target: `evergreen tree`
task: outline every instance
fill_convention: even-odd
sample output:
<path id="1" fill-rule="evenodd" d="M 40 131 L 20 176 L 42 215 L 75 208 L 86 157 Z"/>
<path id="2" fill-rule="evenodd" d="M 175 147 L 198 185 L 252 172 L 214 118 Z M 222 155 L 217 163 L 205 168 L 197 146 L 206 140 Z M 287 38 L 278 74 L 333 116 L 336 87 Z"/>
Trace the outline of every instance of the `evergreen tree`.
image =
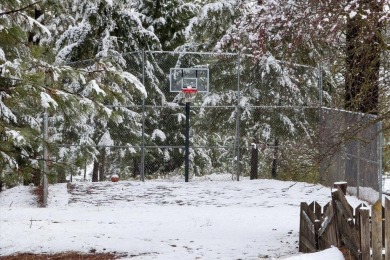
<path id="1" fill-rule="evenodd" d="M 192 1 L 176 0 L 143 0 L 138 2 L 135 6 L 143 16 L 142 22 L 145 28 L 155 33 L 162 45 L 162 50 L 173 50 L 177 47 L 185 43 L 185 30 L 188 25 L 190 19 L 194 17 L 198 10 L 198 6 L 192 3 Z"/>
<path id="2" fill-rule="evenodd" d="M 223 65 L 219 64 L 220 69 L 218 73 L 213 72 L 211 77 L 211 93 L 205 96 L 204 105 L 235 105 L 239 104 L 241 112 L 240 118 L 242 132 L 245 133 L 242 140 L 243 144 L 251 143 L 254 138 L 267 147 L 274 147 L 272 152 L 268 152 L 267 157 L 274 157 L 272 171 L 276 171 L 276 160 L 280 155 L 280 145 L 286 146 L 292 140 L 298 140 L 303 137 L 309 139 L 313 137 L 312 124 L 314 119 L 313 114 L 309 115 L 304 111 L 296 111 L 292 109 L 280 109 L 276 112 L 261 107 L 268 106 L 278 107 L 299 106 L 312 106 L 318 104 L 317 69 L 313 68 L 280 62 L 279 59 L 283 56 L 275 56 L 270 53 L 259 54 L 258 24 L 255 20 L 257 14 L 261 13 L 261 8 L 253 2 L 222 1 L 210 3 L 203 8 L 198 17 L 193 18 L 188 30 L 190 31 L 189 43 L 181 48 L 190 48 L 202 50 L 210 50 L 238 52 L 242 52 L 239 64 L 235 62 Z M 236 71 L 240 74 L 241 94 L 235 92 L 235 85 L 228 91 L 219 88 L 230 85 L 236 80 L 226 76 Z M 211 131 L 215 131 L 215 127 L 219 126 L 222 133 L 226 127 L 226 120 L 218 121 L 214 120 Z M 216 119 L 215 110 L 211 110 L 205 117 Z M 230 113 L 230 119 L 238 116 L 235 110 Z M 308 58 L 295 61 L 301 63 L 308 63 Z M 235 122 L 230 120 L 233 130 Z M 211 30 L 199 30 L 207 27 Z M 277 48 L 272 50 L 277 54 L 278 52 Z M 233 132 L 229 138 L 235 138 Z M 240 66 L 239 73 L 236 66 Z M 253 106 L 261 106 L 257 109 Z M 210 140 L 214 135 L 210 134 Z M 281 140 L 282 136 L 286 140 Z"/>
<path id="3" fill-rule="evenodd" d="M 54 104 L 51 99 L 46 99 L 46 91 L 44 82 L 46 70 L 50 67 L 46 62 L 39 59 L 42 54 L 47 49 L 36 45 L 31 37 L 32 33 L 37 37 L 50 37 L 50 33 L 47 29 L 39 20 L 35 19 L 39 10 L 37 4 L 29 1 L 5 1 L 0 8 L 0 105 L 1 109 L 0 118 L 1 146 L 0 151 L 0 182 L 9 185 L 15 184 L 23 180 L 27 182 L 32 181 L 38 185 L 40 181 L 40 169 L 39 164 L 40 152 L 42 148 L 40 136 L 41 128 L 41 120 L 40 115 L 45 105 Z"/>
<path id="4" fill-rule="evenodd" d="M 142 28 L 141 22 L 129 9 L 116 12 L 108 2 L 90 3 L 75 2 L 70 9 L 71 1 L 63 2 L 61 6 L 47 1 L 32 5 L 27 2 L 7 2 L 1 12 L 0 49 L 1 81 L 1 106 L 2 142 L 7 142 L 2 146 L 1 161 L 1 181 L 6 180 L 7 184 L 18 182 L 22 176 L 25 181 L 30 181 L 34 175 L 34 183 L 39 184 L 40 164 L 37 160 L 41 157 L 42 149 L 42 112 L 46 109 L 51 113 L 50 122 L 52 127 L 50 134 L 51 141 L 71 142 L 75 140 L 80 144 L 97 145 L 106 133 L 99 132 L 110 122 L 119 125 L 127 118 L 134 119 L 135 113 L 126 109 L 111 109 L 106 107 L 107 104 L 127 104 L 136 99 L 141 99 L 146 96 L 146 91 L 137 78 L 124 70 L 126 63 L 123 57 L 112 55 L 119 53 L 117 48 L 121 44 L 127 48 L 138 45 L 136 41 L 118 41 L 118 37 L 110 35 L 120 32 L 114 30 L 122 27 L 112 26 L 111 19 L 101 19 L 94 10 L 100 9 L 101 13 L 120 17 L 117 21 L 134 21 L 129 25 L 134 25 L 137 30 L 130 26 L 135 35 L 153 45 L 154 36 Z M 82 150 L 51 147 L 51 158 L 58 158 L 62 164 L 67 158 L 77 159 L 83 152 Z M 64 63 L 78 60 L 84 58 L 95 58 L 84 63 L 68 65 Z M 100 153 L 93 148 L 88 150 L 89 155 L 95 157 Z M 125 126 L 129 129 L 135 128 L 133 124 Z M 93 26 L 97 30 L 87 30 Z M 94 41 L 100 37 L 101 41 Z"/>
<path id="5" fill-rule="evenodd" d="M 142 99 L 146 97 L 146 90 L 138 79 L 143 55 L 132 55 L 130 51 L 136 51 L 146 48 L 151 49 L 160 47 L 159 40 L 153 33 L 142 26 L 142 14 L 133 10 L 132 6 L 126 1 L 109 2 L 105 1 L 68 1 L 67 4 L 73 7 L 68 11 L 72 12 L 74 19 L 72 26 L 68 27 L 55 42 L 58 52 L 55 62 L 75 62 L 70 65 L 86 72 L 85 78 L 86 82 L 76 83 L 76 88 L 84 94 L 88 95 L 92 94 L 100 97 L 101 104 L 113 106 L 110 108 L 105 107 L 108 116 L 104 116 L 100 113 L 90 113 L 84 123 L 92 130 L 84 129 L 83 131 L 89 133 L 90 145 L 98 145 L 133 146 L 136 140 L 139 140 L 140 127 L 139 122 L 141 115 L 127 106 L 139 104 Z M 91 155 L 95 162 L 94 167 L 100 169 L 99 175 L 103 178 L 105 168 L 116 167 L 121 169 L 121 165 L 107 164 L 107 167 L 100 167 L 99 162 L 114 162 L 114 160 L 106 160 L 106 156 L 115 154 L 122 158 L 127 155 L 130 150 L 125 148 L 112 151 L 106 151 L 107 147 L 93 150 Z M 135 69 L 135 76 L 127 72 Z M 98 176 L 94 176 L 93 180 L 98 180 Z M 85 93 L 85 86 L 90 89 Z M 93 173 L 99 173 L 96 168 Z M 80 136 L 83 132 L 77 132 Z"/>
<path id="6" fill-rule="evenodd" d="M 186 43 L 177 48 L 180 50 L 195 51 L 213 51 L 215 48 L 215 44 L 223 37 L 234 22 L 242 13 L 245 6 L 238 1 L 232 0 L 205 0 L 193 2 L 198 6 L 198 12 L 194 17 L 190 19 L 188 26 L 184 30 L 186 38 Z"/>

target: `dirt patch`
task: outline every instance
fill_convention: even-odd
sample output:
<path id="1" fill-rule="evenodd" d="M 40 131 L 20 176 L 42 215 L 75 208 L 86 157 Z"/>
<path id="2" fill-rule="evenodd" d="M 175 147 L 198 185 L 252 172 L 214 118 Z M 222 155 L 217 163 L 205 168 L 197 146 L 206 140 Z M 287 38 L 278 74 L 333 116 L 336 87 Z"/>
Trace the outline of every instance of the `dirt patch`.
<path id="1" fill-rule="evenodd" d="M 46 254 L 39 254 L 25 253 L 7 256 L 0 256 L 0 260 L 107 260 L 118 259 L 125 256 L 121 255 L 117 255 L 110 253 L 103 253 L 89 254 L 73 252 L 66 252 L 68 253 Z"/>
<path id="2" fill-rule="evenodd" d="M 43 189 L 43 185 L 39 185 L 39 186 L 34 187 L 33 191 L 31 192 L 36 196 L 38 204 L 39 207 L 43 207 L 43 201 L 44 203 L 43 198 L 44 197 L 43 194 L 44 194 Z"/>
<path id="3" fill-rule="evenodd" d="M 342 252 L 345 259 L 346 260 L 357 260 L 357 258 L 353 256 L 351 252 L 348 248 L 344 247 L 340 247 L 339 250 Z"/>

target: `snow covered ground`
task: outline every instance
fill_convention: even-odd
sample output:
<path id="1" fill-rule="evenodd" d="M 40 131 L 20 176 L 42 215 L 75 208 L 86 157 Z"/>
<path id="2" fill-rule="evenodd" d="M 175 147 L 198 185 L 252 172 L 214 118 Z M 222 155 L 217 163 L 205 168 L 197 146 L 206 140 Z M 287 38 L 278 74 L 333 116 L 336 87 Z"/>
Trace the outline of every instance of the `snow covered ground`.
<path id="1" fill-rule="evenodd" d="M 390 174 L 389 172 L 385 172 L 384 176 L 383 174 L 382 183 L 382 189 L 384 193 L 390 194 Z"/>
<path id="2" fill-rule="evenodd" d="M 50 186 L 48 208 L 38 208 L 30 191 L 31 187 L 19 186 L 0 193 L 0 255 L 9 255 L 18 252 L 55 253 L 69 251 L 90 252 L 116 252 L 123 255 L 125 259 L 269 259 L 277 258 L 288 259 L 344 259 L 338 249 L 334 248 L 319 253 L 302 255 L 298 251 L 299 209 L 300 202 L 310 202 L 316 200 L 322 205 L 330 200 L 330 189 L 319 185 L 271 180 L 243 181 L 237 182 L 144 182 L 129 182 L 121 181 L 117 183 L 108 182 L 98 183 L 77 182 L 68 190 L 66 184 L 58 184 Z M 357 206 L 360 202 L 353 197 L 347 197 L 350 203 Z"/>

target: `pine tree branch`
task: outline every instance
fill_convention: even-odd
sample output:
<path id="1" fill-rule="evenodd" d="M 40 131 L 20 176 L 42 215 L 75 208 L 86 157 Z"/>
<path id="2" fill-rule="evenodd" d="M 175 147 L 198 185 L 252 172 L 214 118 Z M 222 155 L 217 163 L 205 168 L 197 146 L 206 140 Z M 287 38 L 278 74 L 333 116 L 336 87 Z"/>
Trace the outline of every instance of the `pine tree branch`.
<path id="1" fill-rule="evenodd" d="M 2 15 L 8 15 L 10 14 L 19 12 L 29 8 L 32 6 L 33 6 L 42 1 L 43 0 L 38 0 L 40 1 L 37 1 L 33 3 L 19 9 L 13 10 L 8 11 L 0 13 L 0 17 Z"/>

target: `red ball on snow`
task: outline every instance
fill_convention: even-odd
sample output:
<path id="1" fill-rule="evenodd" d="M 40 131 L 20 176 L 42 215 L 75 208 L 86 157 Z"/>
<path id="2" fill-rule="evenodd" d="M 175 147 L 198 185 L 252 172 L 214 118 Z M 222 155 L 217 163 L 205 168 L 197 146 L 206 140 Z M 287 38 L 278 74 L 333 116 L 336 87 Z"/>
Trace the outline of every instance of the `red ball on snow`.
<path id="1" fill-rule="evenodd" d="M 118 182 L 119 180 L 119 176 L 115 174 L 116 175 L 112 175 L 111 177 L 111 181 L 114 182 Z"/>

